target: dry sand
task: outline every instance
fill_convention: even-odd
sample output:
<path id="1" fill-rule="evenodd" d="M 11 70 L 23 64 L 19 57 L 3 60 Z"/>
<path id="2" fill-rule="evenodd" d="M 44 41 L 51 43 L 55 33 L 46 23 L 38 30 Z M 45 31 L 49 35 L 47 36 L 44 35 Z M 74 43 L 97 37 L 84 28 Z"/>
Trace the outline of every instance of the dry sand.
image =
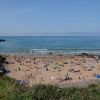
<path id="1" fill-rule="evenodd" d="M 95 80 L 95 76 L 96 74 L 100 74 L 100 60 L 93 57 L 84 56 L 66 55 L 48 55 L 36 56 L 16 55 L 8 55 L 7 57 L 7 61 L 10 63 L 5 66 L 11 71 L 9 74 L 6 74 L 10 77 L 14 78 L 18 80 L 24 80 L 30 86 L 41 83 L 44 84 L 70 84 L 68 85 L 74 84 L 78 85 L 78 83 L 83 83 L 90 82 L 92 79 L 93 83 Z"/>

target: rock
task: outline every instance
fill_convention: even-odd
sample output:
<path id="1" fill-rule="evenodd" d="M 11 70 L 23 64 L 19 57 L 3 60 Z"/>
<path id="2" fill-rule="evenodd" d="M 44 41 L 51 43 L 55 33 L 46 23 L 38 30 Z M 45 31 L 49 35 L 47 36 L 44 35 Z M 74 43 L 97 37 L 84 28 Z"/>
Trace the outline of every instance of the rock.
<path id="1" fill-rule="evenodd" d="M 5 67 L 0 67 L 0 76 L 6 75 L 5 74 L 10 72 L 11 71 L 4 68 Z"/>
<path id="2" fill-rule="evenodd" d="M 1 42 L 7 41 L 4 39 L 0 39 L 0 43 Z"/>
<path id="3" fill-rule="evenodd" d="M 10 72 L 10 70 L 7 70 L 4 66 L 4 64 L 7 64 L 6 58 L 2 56 L 0 56 L 0 76 L 6 75 L 5 74 Z"/>
<path id="4" fill-rule="evenodd" d="M 24 80 L 16 80 L 16 83 L 26 85 L 24 84 L 29 84 Z"/>
<path id="5" fill-rule="evenodd" d="M 96 57 L 92 54 L 84 53 L 82 53 L 79 55 L 84 57 L 85 56 L 90 58 L 94 58 Z"/>

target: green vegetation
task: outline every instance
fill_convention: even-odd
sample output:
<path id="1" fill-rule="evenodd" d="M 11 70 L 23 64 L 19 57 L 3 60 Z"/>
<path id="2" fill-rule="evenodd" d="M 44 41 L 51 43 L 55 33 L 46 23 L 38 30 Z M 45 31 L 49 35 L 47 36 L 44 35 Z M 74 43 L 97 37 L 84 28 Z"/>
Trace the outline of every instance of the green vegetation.
<path id="1" fill-rule="evenodd" d="M 26 98 L 29 98 L 29 94 L 28 90 L 29 92 L 28 88 L 19 84 L 15 83 L 15 80 L 13 79 L 7 78 L 9 77 L 3 76 L 5 77 L 0 77 L 0 100 L 22 100 L 20 99 L 25 100 L 30 100 Z"/>
<path id="2" fill-rule="evenodd" d="M 50 85 L 44 85 L 42 84 L 36 85 L 31 88 L 29 88 L 23 85 L 18 84 L 14 79 L 9 78 L 5 76 L 4 77 L 0 77 L 0 100 L 100 100 L 100 84 L 96 85 L 92 85 L 87 88 L 60 88 L 56 86 Z"/>

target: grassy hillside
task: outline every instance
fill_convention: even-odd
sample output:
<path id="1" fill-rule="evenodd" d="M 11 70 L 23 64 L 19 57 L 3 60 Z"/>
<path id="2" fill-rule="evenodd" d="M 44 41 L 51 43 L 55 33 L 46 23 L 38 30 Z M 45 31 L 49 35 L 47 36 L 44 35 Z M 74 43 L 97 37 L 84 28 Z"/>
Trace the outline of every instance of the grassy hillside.
<path id="1" fill-rule="evenodd" d="M 43 84 L 36 85 L 31 88 L 29 88 L 25 86 L 15 83 L 15 80 L 13 79 L 11 79 L 7 77 L 1 77 L 0 80 L 0 100 L 100 100 L 100 84 L 96 85 L 92 85 L 87 88 L 60 88 L 56 86 L 48 85 L 41 85 Z"/>

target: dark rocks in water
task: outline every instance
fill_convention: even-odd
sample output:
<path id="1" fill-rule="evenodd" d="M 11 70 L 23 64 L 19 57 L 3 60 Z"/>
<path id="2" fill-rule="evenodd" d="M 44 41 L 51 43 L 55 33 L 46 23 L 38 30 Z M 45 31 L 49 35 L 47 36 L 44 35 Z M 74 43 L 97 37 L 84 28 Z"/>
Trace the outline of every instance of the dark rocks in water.
<path id="1" fill-rule="evenodd" d="M 81 53 L 82 56 L 88 56 L 90 54 L 86 53 Z"/>
<path id="2" fill-rule="evenodd" d="M 84 57 L 85 56 L 90 58 L 94 58 L 96 57 L 92 54 L 84 53 L 82 53 L 79 55 Z"/>
<path id="3" fill-rule="evenodd" d="M 7 41 L 4 39 L 0 39 L 0 43 L 1 42 Z"/>

